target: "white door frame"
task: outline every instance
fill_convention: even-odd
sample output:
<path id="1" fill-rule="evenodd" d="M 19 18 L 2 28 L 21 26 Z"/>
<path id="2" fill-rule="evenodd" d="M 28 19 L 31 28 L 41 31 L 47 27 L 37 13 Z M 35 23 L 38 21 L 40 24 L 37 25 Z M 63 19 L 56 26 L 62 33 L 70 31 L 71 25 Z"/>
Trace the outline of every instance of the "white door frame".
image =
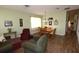
<path id="1" fill-rule="evenodd" d="M 77 33 L 78 45 L 79 43 L 79 16 L 78 14 L 78 18 L 77 29 Z"/>

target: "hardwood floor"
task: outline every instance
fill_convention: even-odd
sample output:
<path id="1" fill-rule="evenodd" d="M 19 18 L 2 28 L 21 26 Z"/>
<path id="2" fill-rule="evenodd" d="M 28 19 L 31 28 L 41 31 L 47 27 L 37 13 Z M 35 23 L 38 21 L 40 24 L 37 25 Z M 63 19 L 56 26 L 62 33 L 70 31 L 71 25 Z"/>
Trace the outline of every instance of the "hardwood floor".
<path id="1" fill-rule="evenodd" d="M 50 38 L 48 42 L 47 52 L 50 53 L 52 53 L 55 52 L 53 53 L 58 52 L 63 52 L 62 48 L 63 50 L 63 47 L 64 37 L 60 36 L 57 36 L 56 34 L 55 38 Z"/>
<path id="2" fill-rule="evenodd" d="M 65 36 L 63 36 L 55 35 L 54 39 L 53 37 L 49 37 L 47 49 L 46 53 L 78 53 L 79 51 L 78 43 L 77 42 L 77 38 L 75 33 L 70 33 L 72 34 L 68 34 Z M 25 52 L 23 50 L 23 48 L 21 48 L 19 49 L 14 52 L 19 53 L 20 52 L 21 53 Z"/>
<path id="3" fill-rule="evenodd" d="M 56 34 L 55 38 L 52 39 L 51 37 L 49 40 L 47 50 L 48 53 L 75 53 L 79 52 L 78 43 L 77 42 L 77 38 L 75 33 L 70 33 L 72 34 L 68 34 L 65 36 L 57 36 Z"/>
<path id="4" fill-rule="evenodd" d="M 64 44 L 63 48 L 64 47 L 65 52 L 74 53 L 75 53 L 79 52 L 78 47 L 78 43 L 76 33 L 73 32 L 71 33 L 66 36 L 65 37 Z"/>

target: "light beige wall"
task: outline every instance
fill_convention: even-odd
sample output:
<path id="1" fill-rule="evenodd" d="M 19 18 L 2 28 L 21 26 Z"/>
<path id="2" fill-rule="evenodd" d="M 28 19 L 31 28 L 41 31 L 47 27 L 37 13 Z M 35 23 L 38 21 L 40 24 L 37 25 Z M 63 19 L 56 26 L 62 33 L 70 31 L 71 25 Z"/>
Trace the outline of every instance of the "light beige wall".
<path id="1" fill-rule="evenodd" d="M 9 28 L 4 26 L 4 21 L 7 20 L 11 20 L 13 22 L 13 26 L 11 27 L 12 29 L 12 31 L 16 31 L 18 36 L 21 34 L 23 28 L 31 28 L 30 16 L 32 16 L 41 17 L 41 16 L 28 13 L 17 11 L 9 9 L 4 8 L 0 8 L 0 35 L 7 32 L 7 28 Z M 19 19 L 22 18 L 23 20 L 23 27 L 20 27 L 19 23 Z"/>
<path id="2" fill-rule="evenodd" d="M 0 35 L 6 32 L 7 32 L 7 27 L 4 26 L 4 21 L 7 20 L 12 20 L 13 24 L 12 29 L 12 31 L 16 31 L 18 36 L 19 34 L 20 36 L 20 32 L 21 33 L 23 28 L 31 28 L 30 17 L 31 16 L 41 17 L 41 16 L 28 13 L 17 11 L 9 9 L 4 8 L 0 8 Z M 45 16 L 48 18 L 49 17 L 53 17 L 53 19 L 57 19 L 59 24 L 57 25 L 56 34 L 60 35 L 64 35 L 65 33 L 66 17 L 66 11 L 58 11 L 50 13 L 49 13 Z M 20 27 L 19 24 L 19 19 L 22 18 L 23 20 L 23 27 Z M 55 26 L 53 23 L 52 27 Z M 44 24 L 43 23 L 43 25 L 44 25 Z"/>
<path id="3" fill-rule="evenodd" d="M 51 23 L 53 23 L 51 27 L 56 27 L 56 34 L 59 35 L 65 35 L 65 31 L 66 21 L 66 11 L 55 11 L 53 12 L 52 10 L 52 13 L 47 13 L 46 15 L 46 19 L 48 19 L 48 17 L 53 17 L 53 22 Z M 54 20 L 57 19 L 58 21 L 58 25 L 54 25 Z M 44 22 L 43 25 L 44 27 Z M 43 18 L 44 18 L 44 17 L 43 16 Z M 47 26 L 48 26 L 48 25 L 47 24 Z"/>

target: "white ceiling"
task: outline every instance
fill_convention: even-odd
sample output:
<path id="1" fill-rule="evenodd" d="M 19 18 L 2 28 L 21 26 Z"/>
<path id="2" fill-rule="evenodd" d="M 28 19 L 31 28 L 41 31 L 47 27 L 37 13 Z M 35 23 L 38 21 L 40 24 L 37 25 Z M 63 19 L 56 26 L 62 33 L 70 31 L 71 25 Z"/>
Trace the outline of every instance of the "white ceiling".
<path id="1" fill-rule="evenodd" d="M 44 15 L 46 10 L 46 13 L 53 12 L 51 11 L 61 10 L 62 11 L 66 8 L 71 8 L 67 10 L 79 9 L 79 5 L 29 5 L 29 7 L 25 7 L 24 5 L 0 5 L 0 7 L 11 9 L 20 11 L 32 13 L 40 15 Z M 57 9 L 58 8 L 60 9 Z"/>

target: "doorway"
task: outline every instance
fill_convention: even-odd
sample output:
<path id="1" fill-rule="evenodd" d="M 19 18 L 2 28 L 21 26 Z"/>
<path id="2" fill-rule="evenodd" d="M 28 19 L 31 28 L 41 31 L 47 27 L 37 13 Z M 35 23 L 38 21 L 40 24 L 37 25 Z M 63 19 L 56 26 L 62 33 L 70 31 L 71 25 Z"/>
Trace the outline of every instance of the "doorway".
<path id="1" fill-rule="evenodd" d="M 65 16 L 67 16 L 66 25 L 66 34 L 68 34 L 75 33 L 76 35 L 77 28 L 78 16 L 78 10 L 79 12 L 78 8 L 77 10 L 73 10 L 67 11 L 67 15 Z"/>

